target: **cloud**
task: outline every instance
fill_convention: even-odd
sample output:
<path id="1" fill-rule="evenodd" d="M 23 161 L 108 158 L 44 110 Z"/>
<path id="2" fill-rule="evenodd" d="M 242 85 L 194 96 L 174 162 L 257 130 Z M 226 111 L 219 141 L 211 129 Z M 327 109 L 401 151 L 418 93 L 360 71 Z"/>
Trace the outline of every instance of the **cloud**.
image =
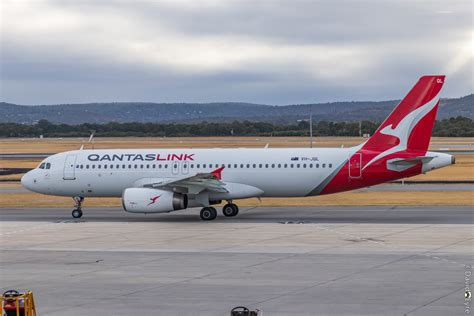
<path id="1" fill-rule="evenodd" d="M 7 0 L 2 2 L 1 48 L 2 86 L 1 94 L 4 101 L 33 104 L 50 103 L 106 101 L 204 102 L 211 101 L 240 101 L 278 104 L 361 99 L 387 99 L 401 97 L 421 74 L 446 72 L 457 85 L 453 92 L 467 94 L 472 90 L 472 28 L 469 1 L 445 2 L 421 1 L 399 2 L 357 1 L 264 1 L 256 3 L 252 1 L 99 1 Z"/>

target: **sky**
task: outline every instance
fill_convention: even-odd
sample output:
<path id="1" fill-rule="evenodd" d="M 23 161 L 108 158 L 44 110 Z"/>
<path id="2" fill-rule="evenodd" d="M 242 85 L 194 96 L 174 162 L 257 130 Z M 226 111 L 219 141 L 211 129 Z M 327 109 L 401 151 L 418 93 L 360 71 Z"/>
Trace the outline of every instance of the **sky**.
<path id="1" fill-rule="evenodd" d="M 245 102 L 277 105 L 321 102 L 400 99 L 404 96 L 422 74 L 447 74 L 442 97 L 458 97 L 473 93 L 473 58 L 474 54 L 473 5 L 470 0 L 430 1 L 408 0 L 388 1 L 372 0 L 362 1 L 244 0 L 240 1 L 206 0 L 103 1 L 96 0 L 0 0 L 0 101 L 27 105 L 71 103 L 108 102 Z"/>

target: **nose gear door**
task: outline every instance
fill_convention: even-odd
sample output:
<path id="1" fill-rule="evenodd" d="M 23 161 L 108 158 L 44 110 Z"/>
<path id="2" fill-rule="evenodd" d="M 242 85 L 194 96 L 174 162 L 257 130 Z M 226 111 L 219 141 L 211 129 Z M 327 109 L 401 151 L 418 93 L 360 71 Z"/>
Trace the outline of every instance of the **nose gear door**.
<path id="1" fill-rule="evenodd" d="M 75 164 L 77 156 L 78 155 L 67 155 L 65 161 L 63 172 L 63 179 L 66 180 L 74 180 L 76 179 L 75 174 Z"/>

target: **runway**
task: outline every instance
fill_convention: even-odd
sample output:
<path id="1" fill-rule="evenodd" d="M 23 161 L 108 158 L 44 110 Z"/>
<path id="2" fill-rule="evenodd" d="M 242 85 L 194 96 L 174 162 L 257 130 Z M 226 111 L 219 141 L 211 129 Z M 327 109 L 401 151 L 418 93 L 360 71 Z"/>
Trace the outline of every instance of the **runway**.
<path id="1" fill-rule="evenodd" d="M 339 314 L 454 315 L 464 313 L 465 274 L 473 263 L 473 234 L 474 212 L 473 207 L 268 207 L 246 208 L 235 218 L 220 216 L 214 222 L 201 222 L 196 209 L 160 215 L 133 215 L 118 209 L 86 208 L 83 219 L 72 220 L 69 209 L 0 209 L 0 289 L 16 288 L 33 290 L 40 315 L 78 315 L 82 314 L 119 315 L 151 314 L 188 315 L 228 315 L 231 308 L 240 305 L 262 309 L 265 315 L 292 315 Z"/>

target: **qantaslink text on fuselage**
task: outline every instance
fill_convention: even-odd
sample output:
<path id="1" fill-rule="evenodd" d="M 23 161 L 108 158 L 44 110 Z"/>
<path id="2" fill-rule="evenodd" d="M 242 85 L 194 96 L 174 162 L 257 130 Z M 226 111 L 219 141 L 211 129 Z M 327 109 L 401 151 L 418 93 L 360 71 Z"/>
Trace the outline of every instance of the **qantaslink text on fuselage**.
<path id="1" fill-rule="evenodd" d="M 149 153 L 151 154 L 105 154 L 101 155 L 97 154 L 91 154 L 86 158 L 90 161 L 96 161 L 94 162 L 101 161 L 194 161 L 193 154 L 169 154 L 165 155 L 161 154 Z"/>

